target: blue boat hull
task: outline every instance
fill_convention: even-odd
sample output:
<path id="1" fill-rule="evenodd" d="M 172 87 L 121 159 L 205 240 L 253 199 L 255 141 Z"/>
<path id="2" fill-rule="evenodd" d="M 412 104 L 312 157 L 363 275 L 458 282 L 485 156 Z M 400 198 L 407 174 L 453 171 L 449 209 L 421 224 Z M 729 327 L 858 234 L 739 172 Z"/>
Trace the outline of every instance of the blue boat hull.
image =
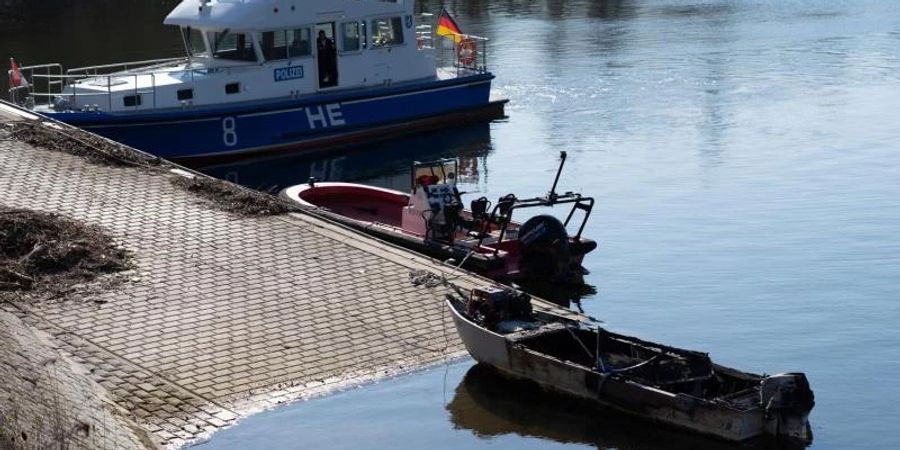
<path id="1" fill-rule="evenodd" d="M 67 112 L 46 114 L 53 118 L 85 129 L 167 159 L 201 159 L 276 152 L 288 148 L 311 144 L 322 146 L 392 132 L 396 128 L 450 114 L 460 114 L 489 106 L 492 74 L 484 74 L 442 81 L 421 82 L 402 86 L 352 90 L 285 101 L 232 105 L 228 108 L 179 110 L 161 112 L 118 114 L 99 112 Z"/>

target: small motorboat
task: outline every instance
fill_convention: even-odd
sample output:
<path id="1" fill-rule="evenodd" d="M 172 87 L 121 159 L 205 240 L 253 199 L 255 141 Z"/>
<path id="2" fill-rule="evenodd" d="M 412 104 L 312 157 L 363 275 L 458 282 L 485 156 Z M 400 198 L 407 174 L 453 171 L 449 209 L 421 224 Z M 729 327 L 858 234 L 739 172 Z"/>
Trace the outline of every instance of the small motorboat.
<path id="1" fill-rule="evenodd" d="M 290 187 L 281 192 L 281 196 L 305 206 L 317 209 L 319 213 L 338 222 L 402 246 L 442 260 L 447 260 L 496 280 L 579 284 L 584 270 L 581 265 L 584 255 L 596 248 L 597 242 L 581 237 L 594 203 L 594 199 L 570 192 L 558 195 L 555 190 L 567 155 L 563 151 L 553 187 L 544 197 L 521 199 L 512 194 L 506 195 L 493 204 L 484 196 L 471 201 L 469 210 L 463 208 L 461 194 L 456 186 L 458 163 L 456 159 L 443 159 L 427 162 L 415 162 L 412 167 L 412 194 L 360 184 L 316 181 Z M 572 205 L 565 220 L 544 214 L 534 216 L 522 223 L 513 220 L 514 212 L 527 208 L 550 207 L 562 204 Z M 570 236 L 567 229 L 578 211 L 583 212 L 575 234 Z"/>
<path id="2" fill-rule="evenodd" d="M 474 359 L 508 377 L 529 380 L 546 389 L 640 418 L 732 441 L 742 441 L 766 435 L 789 438 L 790 442 L 807 443 L 813 439 L 807 416 L 814 405 L 814 397 L 804 373 L 785 373 L 769 376 L 747 373 L 713 363 L 706 353 L 676 348 L 610 332 L 590 321 L 579 322 L 544 312 L 533 311 L 529 295 L 511 289 L 479 288 L 467 293 L 459 291 L 447 298 L 460 338 Z"/>

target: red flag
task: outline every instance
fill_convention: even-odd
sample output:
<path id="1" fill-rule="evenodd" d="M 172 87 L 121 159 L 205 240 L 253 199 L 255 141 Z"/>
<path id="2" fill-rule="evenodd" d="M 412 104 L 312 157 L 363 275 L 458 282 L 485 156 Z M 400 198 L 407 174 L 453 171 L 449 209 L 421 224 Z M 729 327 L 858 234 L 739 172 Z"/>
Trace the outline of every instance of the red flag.
<path id="1" fill-rule="evenodd" d="M 12 57 L 10 59 L 11 68 L 10 71 L 10 81 L 12 87 L 27 87 L 30 85 L 26 79 L 22 74 L 19 66 Z"/>

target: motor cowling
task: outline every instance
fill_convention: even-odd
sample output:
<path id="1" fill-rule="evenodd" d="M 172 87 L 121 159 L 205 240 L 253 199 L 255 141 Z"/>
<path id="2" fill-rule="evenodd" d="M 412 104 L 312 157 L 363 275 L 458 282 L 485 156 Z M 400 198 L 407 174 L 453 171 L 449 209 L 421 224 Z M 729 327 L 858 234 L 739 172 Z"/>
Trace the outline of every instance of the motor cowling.
<path id="1" fill-rule="evenodd" d="M 762 380 L 760 388 L 760 405 L 764 408 L 766 418 L 769 422 L 768 428 L 769 434 L 786 436 L 808 442 L 812 440 L 812 435 L 807 418 L 815 403 L 814 396 L 806 376 L 802 373 L 783 373 L 767 377 Z"/>
<path id="2" fill-rule="evenodd" d="M 799 413 L 805 413 L 810 411 L 814 405 L 814 396 L 807 379 L 803 373 L 783 373 L 764 378 L 761 383 L 760 394 L 761 405 L 768 411 L 776 410 Z"/>
<path id="3" fill-rule="evenodd" d="M 523 278 L 536 281 L 567 282 L 571 276 L 571 253 L 567 231 L 562 223 L 554 217 L 549 215 L 538 215 L 527 220 L 518 230 L 518 239 L 521 253 L 520 268 Z"/>

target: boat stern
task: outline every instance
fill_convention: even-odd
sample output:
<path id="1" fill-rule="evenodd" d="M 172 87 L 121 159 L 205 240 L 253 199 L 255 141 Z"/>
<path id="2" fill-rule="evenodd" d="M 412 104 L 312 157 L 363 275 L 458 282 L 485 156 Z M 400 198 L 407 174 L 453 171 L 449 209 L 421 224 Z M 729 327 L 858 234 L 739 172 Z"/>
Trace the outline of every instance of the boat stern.
<path id="1" fill-rule="evenodd" d="M 764 408 L 767 433 L 779 437 L 787 437 L 807 443 L 812 441 L 812 434 L 808 419 L 809 414 L 815 404 L 813 392 L 804 373 L 781 373 L 764 378 L 761 382 L 760 391 L 760 405 Z"/>

